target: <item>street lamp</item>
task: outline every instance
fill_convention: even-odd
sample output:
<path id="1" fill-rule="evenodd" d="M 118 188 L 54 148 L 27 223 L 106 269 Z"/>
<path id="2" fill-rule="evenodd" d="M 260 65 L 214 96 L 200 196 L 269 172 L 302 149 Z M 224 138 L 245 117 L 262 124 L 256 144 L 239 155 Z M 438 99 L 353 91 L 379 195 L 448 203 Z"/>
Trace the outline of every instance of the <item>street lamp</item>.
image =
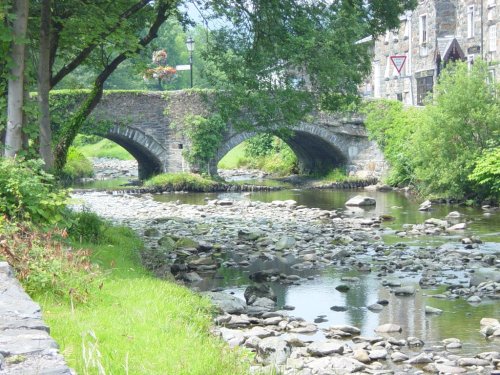
<path id="1" fill-rule="evenodd" d="M 195 42 L 191 36 L 190 35 L 186 41 L 186 46 L 189 53 L 190 76 L 190 86 L 192 89 L 193 85 L 193 58 L 194 44 Z"/>

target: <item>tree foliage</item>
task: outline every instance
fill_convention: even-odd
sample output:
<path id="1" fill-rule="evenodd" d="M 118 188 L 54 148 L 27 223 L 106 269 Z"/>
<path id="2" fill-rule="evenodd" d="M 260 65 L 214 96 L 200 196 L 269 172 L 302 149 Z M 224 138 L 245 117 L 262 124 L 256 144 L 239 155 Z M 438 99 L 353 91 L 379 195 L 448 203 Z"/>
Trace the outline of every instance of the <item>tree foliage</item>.
<path id="1" fill-rule="evenodd" d="M 468 178 L 476 167 L 487 173 L 495 173 L 495 164 L 490 164 L 489 153 L 481 155 L 491 142 L 498 140 L 500 133 L 500 100 L 497 95 L 497 84 L 488 81 L 488 68 L 485 62 L 478 61 L 469 69 L 466 63 L 452 64 L 443 71 L 431 97 L 428 98 L 426 107 L 422 109 L 410 108 L 404 109 L 400 103 L 383 102 L 370 104 L 367 109 L 367 118 L 366 123 L 372 137 L 379 143 L 392 167 L 390 183 L 413 183 L 422 194 L 458 198 L 482 195 L 471 181 L 482 181 L 486 188 L 494 190 L 493 179 L 483 179 L 478 172 L 472 180 Z"/>
<path id="2" fill-rule="evenodd" d="M 250 120 L 246 122 L 240 121 L 241 126 L 285 126 L 297 121 L 313 109 L 337 110 L 357 97 L 358 85 L 370 69 L 370 58 L 367 46 L 356 42 L 369 35 L 376 36 L 387 29 L 396 27 L 399 22 L 399 15 L 416 4 L 412 1 L 378 0 L 332 1 L 268 0 L 225 0 L 221 1 L 199 1 L 201 7 L 212 14 L 212 19 L 221 20 L 219 29 L 214 30 L 204 53 L 206 74 L 211 84 L 220 89 L 219 107 L 224 117 L 233 118 L 243 108 Z"/>

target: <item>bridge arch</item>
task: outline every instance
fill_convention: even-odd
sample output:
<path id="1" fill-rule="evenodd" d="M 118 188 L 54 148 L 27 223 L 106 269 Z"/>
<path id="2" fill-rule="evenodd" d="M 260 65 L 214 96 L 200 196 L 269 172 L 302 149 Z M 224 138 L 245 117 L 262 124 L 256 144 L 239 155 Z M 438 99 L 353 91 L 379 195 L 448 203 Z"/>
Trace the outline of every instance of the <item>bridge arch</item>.
<path id="1" fill-rule="evenodd" d="M 344 134 L 338 134 L 328 131 L 313 124 L 302 123 L 291 129 L 291 134 L 280 138 L 289 145 L 298 158 L 300 173 L 306 173 L 323 172 L 330 169 L 345 166 L 350 159 L 350 151 L 347 145 L 352 143 L 352 137 Z M 220 146 L 214 159 L 210 166 L 211 172 L 216 174 L 218 162 L 232 149 L 241 143 L 261 133 L 272 133 L 271 129 L 263 129 L 260 131 L 248 131 L 228 134 Z"/>
<path id="2" fill-rule="evenodd" d="M 147 135 L 142 131 L 138 129 L 130 127 L 116 125 L 110 129 L 102 136 L 116 143 L 128 151 L 138 162 L 138 173 L 140 179 L 146 179 L 164 171 L 164 162 L 166 151 L 164 147 L 152 137 Z"/>

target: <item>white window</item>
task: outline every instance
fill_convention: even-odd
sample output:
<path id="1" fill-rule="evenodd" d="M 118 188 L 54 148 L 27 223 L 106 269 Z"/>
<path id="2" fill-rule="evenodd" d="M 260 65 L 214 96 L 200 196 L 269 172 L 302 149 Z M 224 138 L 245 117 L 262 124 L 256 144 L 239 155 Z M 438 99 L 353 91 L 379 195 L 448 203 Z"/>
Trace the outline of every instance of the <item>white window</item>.
<path id="1" fill-rule="evenodd" d="M 468 6 L 467 11 L 467 37 L 469 38 L 473 38 L 474 36 L 474 6 L 472 5 L 473 6 Z"/>
<path id="2" fill-rule="evenodd" d="M 497 50 L 497 34 L 496 25 L 490 25 L 488 31 L 489 47 L 489 51 L 492 52 L 498 51 Z"/>
<path id="3" fill-rule="evenodd" d="M 410 20 L 407 18 L 404 22 L 404 30 L 403 37 L 405 40 L 409 38 L 410 36 Z"/>
<path id="4" fill-rule="evenodd" d="M 492 7 L 496 6 L 496 0 L 488 0 L 488 7 Z"/>
<path id="5" fill-rule="evenodd" d="M 427 15 L 421 15 L 419 19 L 419 40 L 420 44 L 424 44 L 427 43 L 427 36 L 428 38 L 427 31 Z"/>

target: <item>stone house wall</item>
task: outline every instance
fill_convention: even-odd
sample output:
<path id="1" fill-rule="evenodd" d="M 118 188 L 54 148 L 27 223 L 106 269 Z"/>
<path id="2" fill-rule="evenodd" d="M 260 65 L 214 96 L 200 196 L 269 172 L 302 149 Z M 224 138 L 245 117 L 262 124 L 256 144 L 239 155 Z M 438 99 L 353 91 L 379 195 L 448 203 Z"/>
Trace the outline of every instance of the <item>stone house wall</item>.
<path id="1" fill-rule="evenodd" d="M 449 59 L 460 58 L 471 63 L 481 57 L 490 64 L 491 79 L 500 80 L 500 69 L 496 66 L 500 60 L 498 38 L 497 22 L 500 12 L 498 0 L 419 0 L 418 6 L 412 12 L 408 12 L 401 17 L 401 24 L 399 30 L 390 30 L 373 42 L 373 58 L 372 73 L 361 90 L 364 95 L 368 97 L 398 99 L 409 105 L 421 105 L 427 91 L 432 89 L 444 61 L 439 66 L 439 60 L 446 57 Z M 399 75 L 390 58 L 396 55 L 406 56 L 406 61 Z"/>

